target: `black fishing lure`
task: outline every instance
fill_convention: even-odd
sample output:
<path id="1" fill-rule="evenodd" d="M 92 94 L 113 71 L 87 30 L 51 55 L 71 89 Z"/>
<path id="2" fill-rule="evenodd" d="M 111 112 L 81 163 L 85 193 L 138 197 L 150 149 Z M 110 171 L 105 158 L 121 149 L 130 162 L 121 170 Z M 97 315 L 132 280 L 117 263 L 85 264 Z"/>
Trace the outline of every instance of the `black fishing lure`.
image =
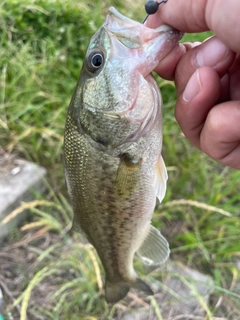
<path id="1" fill-rule="evenodd" d="M 159 2 L 158 2 L 154 0 L 148 0 L 145 5 L 145 9 L 147 14 L 146 16 L 142 22 L 143 25 L 146 21 L 149 15 L 155 14 L 157 11 L 160 4 L 165 3 L 169 0 L 163 0 Z"/>

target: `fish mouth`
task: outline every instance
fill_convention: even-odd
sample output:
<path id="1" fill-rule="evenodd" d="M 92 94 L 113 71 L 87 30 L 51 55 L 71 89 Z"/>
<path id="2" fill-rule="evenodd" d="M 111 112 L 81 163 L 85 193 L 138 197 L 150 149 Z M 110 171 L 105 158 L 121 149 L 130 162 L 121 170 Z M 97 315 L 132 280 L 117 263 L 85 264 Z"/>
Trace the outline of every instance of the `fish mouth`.
<path id="1" fill-rule="evenodd" d="M 171 27 L 171 26 L 164 24 L 154 29 L 147 27 L 146 25 L 130 19 L 124 16 L 115 9 L 116 8 L 110 7 L 108 15 L 104 24 L 105 31 L 108 35 L 111 42 L 111 49 L 109 55 L 109 61 L 115 63 L 117 57 L 119 60 L 126 61 L 130 60 L 128 68 L 137 70 L 145 77 L 153 71 L 161 60 L 168 54 L 183 36 L 182 32 Z"/>

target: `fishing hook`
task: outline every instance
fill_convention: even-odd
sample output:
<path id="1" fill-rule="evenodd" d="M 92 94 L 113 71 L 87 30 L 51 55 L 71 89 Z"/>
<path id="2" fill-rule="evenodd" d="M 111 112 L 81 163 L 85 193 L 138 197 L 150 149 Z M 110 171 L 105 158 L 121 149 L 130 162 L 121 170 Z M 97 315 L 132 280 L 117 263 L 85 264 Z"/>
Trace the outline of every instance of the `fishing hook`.
<path id="1" fill-rule="evenodd" d="M 142 24 L 144 24 L 149 16 L 150 15 L 156 13 L 160 4 L 165 3 L 169 0 L 163 0 L 159 2 L 158 2 L 154 0 L 148 0 L 145 4 L 145 9 L 147 14 L 142 22 Z"/>

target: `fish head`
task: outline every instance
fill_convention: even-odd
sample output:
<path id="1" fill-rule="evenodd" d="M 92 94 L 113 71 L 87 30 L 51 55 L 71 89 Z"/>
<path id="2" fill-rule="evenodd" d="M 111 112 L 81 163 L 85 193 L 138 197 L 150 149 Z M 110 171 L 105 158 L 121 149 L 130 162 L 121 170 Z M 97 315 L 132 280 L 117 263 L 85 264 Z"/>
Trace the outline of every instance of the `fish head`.
<path id="1" fill-rule="evenodd" d="M 148 120 L 157 114 L 157 109 L 161 108 L 161 97 L 154 91 L 151 73 L 156 67 L 161 59 L 163 59 L 178 42 L 182 35 L 180 32 L 166 25 L 161 26 L 155 29 L 151 29 L 142 24 L 132 20 L 122 15 L 115 9 L 111 7 L 105 22 L 91 39 L 82 69 L 73 104 L 78 111 L 79 125 L 83 131 L 95 145 L 101 149 L 113 149 L 125 142 L 129 141 L 130 137 L 139 138 L 139 132 L 146 134 L 147 130 L 142 130 L 146 123 L 154 123 Z"/>

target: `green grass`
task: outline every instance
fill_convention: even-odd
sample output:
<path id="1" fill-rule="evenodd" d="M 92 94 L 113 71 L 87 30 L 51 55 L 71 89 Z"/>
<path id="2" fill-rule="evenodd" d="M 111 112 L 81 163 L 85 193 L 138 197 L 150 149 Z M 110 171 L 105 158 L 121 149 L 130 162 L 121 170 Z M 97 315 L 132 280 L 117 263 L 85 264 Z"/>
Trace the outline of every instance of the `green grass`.
<path id="1" fill-rule="evenodd" d="M 26 0 L 22 2 L 14 0 L 7 0 L 0 4 L 0 135 L 1 147 L 46 167 L 48 171 L 48 191 L 43 195 L 38 195 L 33 203 L 28 206 L 30 220 L 14 241 L 25 241 L 24 235 L 30 230 L 37 237 L 49 232 L 58 238 L 58 243 L 52 242 L 46 251 L 31 247 L 37 258 L 33 276 L 23 283 L 22 292 L 15 300 L 14 307 L 10 301 L 7 309 L 17 313 L 15 306 L 19 307 L 21 320 L 38 315 L 38 319 L 112 319 L 117 311 L 117 306 L 111 308 L 106 304 L 102 295 L 103 285 L 101 278 L 102 270 L 97 257 L 91 246 L 80 244 L 80 237 L 76 234 L 72 239 L 67 235 L 72 213 L 67 199 L 61 158 L 64 126 L 67 108 L 75 87 L 89 39 L 102 23 L 109 6 L 113 5 L 125 14 L 139 21 L 144 17 L 143 3 L 104 0 L 96 3 L 70 0 Z M 240 254 L 239 231 L 239 190 L 240 172 L 217 164 L 191 145 L 184 137 L 174 118 L 175 89 L 172 83 L 159 80 L 164 102 L 163 111 L 163 125 L 164 141 L 163 154 L 169 173 L 168 189 L 163 203 L 156 208 L 153 223 L 162 230 L 170 242 L 173 258 L 212 276 L 214 281 L 213 301 L 222 295 L 231 307 L 240 302 L 236 287 L 240 275 L 236 262 Z M 47 284 L 50 280 L 54 288 L 48 302 L 42 306 L 34 303 L 33 289 Z M 208 37 L 209 33 L 198 35 L 185 35 L 184 41 L 201 41 Z M 153 299 L 151 305 L 157 317 L 161 320 L 161 312 Z M 208 310 L 208 318 L 213 318 L 217 311 L 213 303 Z M 180 225 L 177 232 L 173 232 L 174 226 Z"/>

